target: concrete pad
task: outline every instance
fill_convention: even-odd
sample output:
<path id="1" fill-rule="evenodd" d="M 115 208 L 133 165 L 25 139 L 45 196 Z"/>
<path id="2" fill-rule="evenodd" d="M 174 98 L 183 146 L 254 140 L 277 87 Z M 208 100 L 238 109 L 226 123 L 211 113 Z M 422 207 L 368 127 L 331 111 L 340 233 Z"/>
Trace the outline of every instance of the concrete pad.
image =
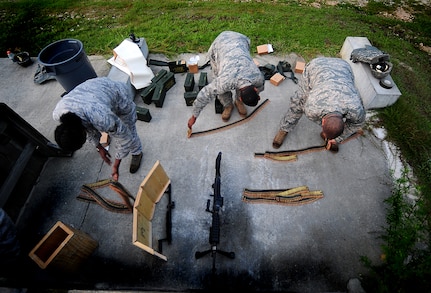
<path id="1" fill-rule="evenodd" d="M 390 194 L 392 181 L 381 142 L 370 132 L 341 146 L 338 154 L 322 151 L 299 155 L 296 162 L 278 162 L 254 157 L 255 153 L 272 151 L 272 140 L 278 129 L 278 123 L 288 106 L 290 97 L 298 87 L 288 78 L 276 87 L 267 81 L 259 103 L 269 100 L 253 118 L 232 128 L 202 136 L 187 138 L 187 121 L 191 114 L 191 108 L 186 105 L 184 98 L 185 73 L 175 74 L 176 84 L 168 91 L 162 108 L 144 104 L 138 92 L 135 99 L 136 105 L 150 109 L 151 122 L 137 121 L 137 128 L 143 143 L 144 153 L 141 169 L 133 175 L 128 172 L 131 157 L 124 159 L 120 167 L 120 182 L 135 197 L 140 184 L 156 161 L 160 161 L 171 181 L 175 207 L 172 211 L 172 243 L 163 243 L 162 250 L 167 262 L 149 254 L 132 244 L 132 214 L 117 213 L 104 209 L 100 205 L 77 200 L 82 185 L 110 178 L 111 167 L 103 162 L 93 146 L 88 143 L 70 158 L 49 158 L 17 223 L 22 249 L 22 258 L 11 271 L 11 278 L 24 286 L 77 288 L 105 290 L 184 291 L 218 289 L 228 292 L 240 290 L 275 292 L 324 292 L 345 291 L 349 279 L 359 277 L 367 271 L 360 261 L 360 256 L 368 256 L 374 263 L 379 262 L 381 252 L 379 236 L 385 223 L 385 206 L 383 202 Z M 33 79 L 36 65 L 24 69 L 6 59 L 0 59 L 1 69 L 0 76 L 1 102 L 6 103 L 35 128 L 52 141 L 56 123 L 52 118 L 52 111 L 64 90 L 55 80 L 35 85 Z M 65 274 L 57 270 L 41 269 L 26 255 L 58 220 L 90 235 L 99 245 L 80 270 L 73 274 Z M 243 189 L 288 189 L 302 185 L 323 192 L 324 197 L 314 203 L 294 206 L 242 202 Z M 206 211 L 207 201 L 212 199 L 216 156 L 221 151 L 221 191 L 224 201 L 220 216 L 220 241 L 216 249 L 235 253 L 235 260 L 218 254 L 195 258 L 195 252 L 210 249 L 209 237 L 212 215 Z M 319 134 L 320 128 L 303 117 L 279 151 L 300 149 L 323 144 Z M 219 114 L 215 114 L 214 103 L 204 108 L 192 131 L 203 131 L 225 125 Z M 163 196 L 156 209 L 153 221 L 153 244 L 166 236 L 166 219 L 167 197 Z M 261 65 L 286 60 L 294 66 L 296 54 L 281 56 L 269 55 L 255 56 Z M 108 76 L 109 65 L 103 57 L 89 56 L 99 76 Z M 103 191 L 104 196 L 120 201 L 113 192 Z M 235 110 L 229 123 L 242 119 Z M 213 78 L 210 68 L 204 68 L 210 82 Z M 155 73 L 167 67 L 150 66 Z M 110 151 L 114 151 L 116 142 L 111 142 Z M 150 55 L 149 59 L 159 59 L 160 55 Z M 217 272 L 212 272 L 213 260 Z"/>

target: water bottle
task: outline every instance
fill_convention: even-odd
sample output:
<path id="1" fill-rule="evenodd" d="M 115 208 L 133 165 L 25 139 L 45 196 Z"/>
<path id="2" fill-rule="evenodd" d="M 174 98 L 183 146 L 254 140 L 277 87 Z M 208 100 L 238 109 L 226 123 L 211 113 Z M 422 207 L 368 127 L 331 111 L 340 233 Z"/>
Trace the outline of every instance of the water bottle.
<path id="1" fill-rule="evenodd" d="M 15 54 L 8 50 L 7 52 L 8 58 L 14 62 L 16 62 L 15 58 L 14 60 Z"/>

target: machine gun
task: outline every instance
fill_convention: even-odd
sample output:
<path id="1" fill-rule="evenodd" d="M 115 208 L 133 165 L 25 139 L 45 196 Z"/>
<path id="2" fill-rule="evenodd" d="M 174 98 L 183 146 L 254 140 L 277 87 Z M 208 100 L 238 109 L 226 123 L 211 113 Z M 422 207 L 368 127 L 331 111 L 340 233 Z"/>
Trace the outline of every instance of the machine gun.
<path id="1" fill-rule="evenodd" d="M 212 226 L 210 227 L 209 240 L 211 247 L 210 249 L 203 251 L 197 251 L 195 254 L 195 258 L 198 259 L 210 253 L 213 259 L 212 270 L 213 274 L 216 270 L 215 265 L 216 254 L 218 253 L 227 257 L 231 259 L 235 258 L 235 252 L 228 252 L 218 249 L 217 245 L 219 244 L 220 236 L 220 217 L 219 212 L 223 205 L 223 198 L 220 191 L 221 189 L 221 180 L 220 167 L 221 157 L 222 153 L 220 151 L 216 160 L 216 174 L 214 182 L 212 186 L 214 192 L 213 197 L 213 201 L 212 210 L 210 210 L 210 205 L 211 201 L 209 198 L 207 201 L 206 212 L 212 213 Z"/>

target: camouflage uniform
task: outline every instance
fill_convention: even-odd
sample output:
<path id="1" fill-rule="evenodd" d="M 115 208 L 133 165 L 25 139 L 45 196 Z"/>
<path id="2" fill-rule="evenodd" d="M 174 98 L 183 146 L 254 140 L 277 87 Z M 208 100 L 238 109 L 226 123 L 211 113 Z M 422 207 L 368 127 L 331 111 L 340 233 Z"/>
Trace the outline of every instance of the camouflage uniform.
<path id="1" fill-rule="evenodd" d="M 366 113 L 360 96 L 354 84 L 354 77 L 350 66 L 344 59 L 321 57 L 311 60 L 305 67 L 297 92 L 291 97 L 289 109 L 280 122 L 280 129 L 284 131 L 289 132 L 293 129 L 303 114 L 309 119 L 320 125 L 321 125 L 323 116 L 332 112 L 337 112 L 343 115 L 345 122 L 344 133 L 335 139 L 339 143 L 361 128 L 365 120 Z"/>
<path id="2" fill-rule="evenodd" d="M 205 106 L 214 98 L 218 98 L 224 107 L 228 106 L 233 103 L 232 94 L 233 90 L 237 91 L 241 88 L 251 85 L 255 86 L 259 92 L 263 92 L 265 79 L 258 67 L 254 62 L 250 54 L 250 41 L 248 37 L 239 33 L 230 31 L 225 31 L 218 35 L 210 47 L 207 55 L 209 59 L 215 78 L 207 85 L 200 90 L 193 104 L 192 114 L 197 118 Z M 238 96 L 238 92 L 234 93 Z"/>
<path id="3" fill-rule="evenodd" d="M 115 159 L 122 159 L 130 153 L 135 156 L 142 152 L 142 145 L 137 133 L 135 124 L 137 120 L 136 107 L 134 101 L 134 97 L 125 83 L 113 81 L 106 77 L 101 77 L 88 80 L 76 87 L 61 99 L 57 104 L 53 112 L 53 116 L 54 120 L 59 121 L 61 116 L 68 112 L 72 112 L 82 119 L 83 126 L 86 128 L 89 140 L 97 146 L 102 132 L 108 133 L 116 142 L 117 151 L 115 155 Z"/>

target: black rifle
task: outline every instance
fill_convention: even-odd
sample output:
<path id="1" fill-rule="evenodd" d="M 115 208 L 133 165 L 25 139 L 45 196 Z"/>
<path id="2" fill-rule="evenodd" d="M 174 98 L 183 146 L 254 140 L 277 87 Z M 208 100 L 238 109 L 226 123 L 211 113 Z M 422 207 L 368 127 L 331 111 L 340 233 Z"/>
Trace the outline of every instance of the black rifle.
<path id="1" fill-rule="evenodd" d="M 220 250 L 216 247 L 219 243 L 220 237 L 220 219 L 219 212 L 223 205 L 223 198 L 220 191 L 221 189 L 221 180 L 220 167 L 221 157 L 222 153 L 220 151 L 216 160 L 216 173 L 215 180 L 212 186 L 213 190 L 214 188 L 213 200 L 212 210 L 210 210 L 210 204 L 211 200 L 207 200 L 206 211 L 212 213 L 212 225 L 210 228 L 209 241 L 211 248 L 205 251 L 197 251 L 195 254 L 195 258 L 198 259 L 210 253 L 213 259 L 212 272 L 215 273 L 215 264 L 216 254 L 218 253 L 227 257 L 231 259 L 235 258 L 235 252 L 228 252 Z"/>

